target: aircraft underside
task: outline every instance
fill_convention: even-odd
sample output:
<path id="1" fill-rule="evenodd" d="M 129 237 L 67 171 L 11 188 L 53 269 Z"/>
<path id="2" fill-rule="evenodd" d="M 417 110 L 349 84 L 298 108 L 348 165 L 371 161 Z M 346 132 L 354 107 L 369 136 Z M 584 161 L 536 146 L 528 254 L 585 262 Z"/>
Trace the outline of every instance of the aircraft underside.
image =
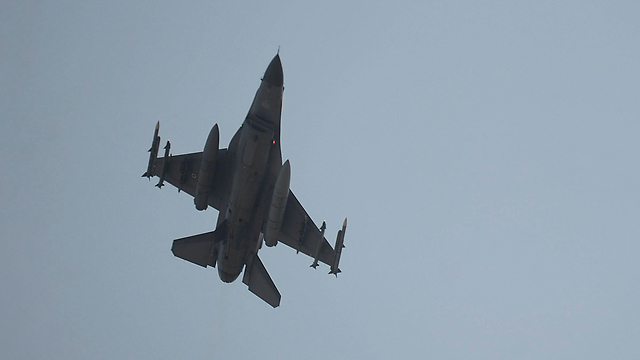
<path id="1" fill-rule="evenodd" d="M 193 196 L 196 209 L 205 210 L 210 206 L 219 211 L 216 230 L 175 240 L 171 249 L 174 255 L 203 267 L 212 266 L 217 268 L 220 279 L 224 282 L 233 282 L 244 269 L 243 281 L 253 293 L 274 307 L 279 305 L 281 296 L 258 256 L 258 252 L 263 242 L 268 246 L 274 246 L 280 242 L 312 257 L 314 269 L 320 261 L 330 266 L 330 274 L 337 274 L 346 228 L 346 219 L 336 239 L 335 250 L 324 237 L 325 223 L 319 230 L 290 189 L 290 165 L 288 159 L 283 165 L 280 147 L 280 118 L 282 102 L 283 78 L 279 55 L 276 55 L 268 67 L 245 120 L 226 149 L 219 149 L 219 132 L 217 123 L 211 130 L 202 152 L 174 156 L 170 154 L 170 142 L 165 147 L 164 157 L 157 158 L 160 142 L 158 122 L 154 135 L 147 171 L 143 176 L 148 177 L 156 176 L 160 178 L 157 187 L 161 188 L 166 181 Z"/>

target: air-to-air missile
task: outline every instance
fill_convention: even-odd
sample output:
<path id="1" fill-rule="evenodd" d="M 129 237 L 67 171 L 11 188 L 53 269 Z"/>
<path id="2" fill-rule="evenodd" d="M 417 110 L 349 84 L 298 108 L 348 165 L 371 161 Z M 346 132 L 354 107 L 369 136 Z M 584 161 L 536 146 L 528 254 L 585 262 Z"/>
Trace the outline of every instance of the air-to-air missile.
<path id="1" fill-rule="evenodd" d="M 164 146 L 165 153 L 164 151 L 164 156 L 162 160 L 162 165 L 159 177 L 160 178 L 158 184 L 156 184 L 156 187 L 162 188 L 160 187 L 164 186 L 165 175 L 167 171 L 168 167 L 168 163 L 170 159 L 169 155 L 171 146 L 170 141 L 167 141 L 165 148 Z"/>
<path id="2" fill-rule="evenodd" d="M 158 121 L 155 128 L 152 144 L 151 148 L 149 149 L 150 155 L 147 170 L 141 177 L 146 177 L 150 179 L 154 174 L 153 169 L 154 171 L 155 162 L 156 160 L 160 142 L 160 136 L 158 136 L 159 130 L 159 121 Z"/>
<path id="3" fill-rule="evenodd" d="M 338 232 L 334 249 L 335 251 L 335 257 L 330 270 L 329 274 L 334 274 L 336 275 L 342 271 L 338 267 L 342 250 L 344 247 L 343 243 L 347 225 L 347 219 L 346 217 L 343 223 L 342 229 L 338 231 Z"/>
<path id="4" fill-rule="evenodd" d="M 324 220 L 320 229 L 320 234 L 317 248 L 315 254 L 313 263 L 309 266 L 314 268 L 315 269 L 318 265 L 318 258 L 322 245 L 324 242 L 324 234 L 326 227 L 326 223 Z"/>

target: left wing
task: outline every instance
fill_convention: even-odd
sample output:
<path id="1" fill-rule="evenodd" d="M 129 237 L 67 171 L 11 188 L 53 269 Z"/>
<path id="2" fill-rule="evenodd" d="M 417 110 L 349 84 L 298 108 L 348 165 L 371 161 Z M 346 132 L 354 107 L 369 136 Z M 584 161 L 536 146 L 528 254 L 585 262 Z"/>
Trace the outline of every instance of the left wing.
<path id="1" fill-rule="evenodd" d="M 279 231 L 278 241 L 283 243 L 315 259 L 317 248 L 320 245 L 318 256 L 318 260 L 332 267 L 335 256 L 335 252 L 324 236 L 321 239 L 321 232 L 307 213 L 293 193 L 290 190 L 289 193 L 282 224 Z"/>
<path id="2" fill-rule="evenodd" d="M 165 165 L 168 168 L 164 172 L 164 180 L 176 187 L 179 191 L 183 191 L 195 197 L 196 185 L 202 156 L 202 152 L 172 156 L 174 155 L 169 156 Z M 218 210 L 227 205 L 225 201 L 228 196 L 229 190 L 229 183 L 227 179 L 229 171 L 226 159 L 227 149 L 219 149 L 216 158 L 216 164 L 208 199 L 208 204 Z M 161 177 L 163 170 L 164 156 L 157 159 L 151 175 Z"/>

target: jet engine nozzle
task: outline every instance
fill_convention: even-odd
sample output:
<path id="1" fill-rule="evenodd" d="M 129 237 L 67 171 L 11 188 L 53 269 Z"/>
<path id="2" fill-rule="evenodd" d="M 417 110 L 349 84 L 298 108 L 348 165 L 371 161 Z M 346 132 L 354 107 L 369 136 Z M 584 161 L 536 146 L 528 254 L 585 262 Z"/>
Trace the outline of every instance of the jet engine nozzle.
<path id="1" fill-rule="evenodd" d="M 218 273 L 220 280 L 226 283 L 230 283 L 237 279 L 239 275 L 239 273 L 235 274 L 230 273 L 223 270 L 219 267 L 218 268 Z"/>

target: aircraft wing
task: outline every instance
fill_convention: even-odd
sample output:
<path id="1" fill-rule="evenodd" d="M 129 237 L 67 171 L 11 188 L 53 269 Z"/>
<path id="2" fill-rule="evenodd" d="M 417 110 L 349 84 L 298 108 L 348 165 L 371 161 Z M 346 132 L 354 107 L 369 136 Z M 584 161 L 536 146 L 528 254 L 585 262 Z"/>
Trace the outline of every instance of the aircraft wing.
<path id="1" fill-rule="evenodd" d="M 283 243 L 290 247 L 311 257 L 314 258 L 317 250 L 319 242 L 321 242 L 318 260 L 330 266 L 331 266 L 335 256 L 333 249 L 325 237 L 320 238 L 321 233 L 293 193 L 289 191 L 287 203 L 283 220 L 278 237 L 278 241 Z"/>
<path id="2" fill-rule="evenodd" d="M 168 166 L 163 179 L 176 187 L 179 191 L 183 191 L 195 197 L 196 185 L 202 156 L 202 152 L 179 155 L 171 155 L 168 159 L 166 166 Z M 226 205 L 225 200 L 229 192 L 229 183 L 226 178 L 230 173 L 226 160 L 227 149 L 219 149 L 216 160 L 216 168 L 213 175 L 212 184 L 209 194 L 208 204 L 218 210 Z M 161 156 L 155 163 L 152 175 L 159 177 L 162 170 L 162 165 L 165 159 Z"/>

